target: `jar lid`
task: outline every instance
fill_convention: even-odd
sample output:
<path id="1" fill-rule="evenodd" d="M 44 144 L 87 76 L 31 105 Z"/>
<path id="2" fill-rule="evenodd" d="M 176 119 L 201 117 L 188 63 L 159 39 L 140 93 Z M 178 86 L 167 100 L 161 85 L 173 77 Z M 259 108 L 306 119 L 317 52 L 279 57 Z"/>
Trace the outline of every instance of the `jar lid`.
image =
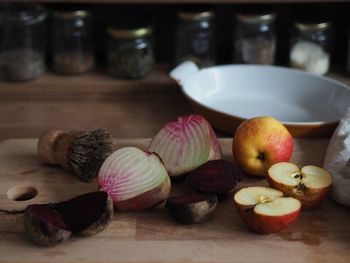
<path id="1" fill-rule="evenodd" d="M 108 27 L 107 30 L 107 31 L 112 37 L 117 38 L 122 38 L 126 39 L 131 38 L 136 38 L 148 36 L 152 34 L 153 30 L 153 28 L 151 27 L 144 27 L 131 29 L 121 28 L 112 27 Z"/>
<path id="2" fill-rule="evenodd" d="M 309 31 L 324 30 L 328 29 L 330 26 L 330 22 L 324 21 L 325 22 L 313 23 L 299 22 L 295 22 L 295 27 L 301 31 Z"/>
<path id="3" fill-rule="evenodd" d="M 40 5 L 32 4 L 5 4 L 1 5 L 0 12 L 0 22 L 3 23 L 9 24 L 28 25 L 38 23 L 44 21 L 46 18 L 46 12 L 44 7 Z"/>
<path id="4" fill-rule="evenodd" d="M 82 9 L 80 10 L 67 10 L 61 11 L 63 10 L 57 10 L 53 11 L 53 14 L 54 16 L 66 19 L 82 18 L 86 17 L 90 15 L 90 13 L 88 10 L 84 10 Z"/>
<path id="5" fill-rule="evenodd" d="M 274 21 L 276 17 L 275 14 L 270 13 L 260 14 L 245 14 L 241 13 L 243 14 L 237 14 L 237 16 L 238 20 L 247 23 L 257 23 L 266 22 L 270 22 Z"/>
<path id="6" fill-rule="evenodd" d="M 213 12 L 208 10 L 209 11 L 195 12 L 188 12 L 182 11 L 177 14 L 178 17 L 184 20 L 190 20 L 195 21 L 199 20 L 206 19 L 210 18 L 214 16 L 214 14 Z"/>

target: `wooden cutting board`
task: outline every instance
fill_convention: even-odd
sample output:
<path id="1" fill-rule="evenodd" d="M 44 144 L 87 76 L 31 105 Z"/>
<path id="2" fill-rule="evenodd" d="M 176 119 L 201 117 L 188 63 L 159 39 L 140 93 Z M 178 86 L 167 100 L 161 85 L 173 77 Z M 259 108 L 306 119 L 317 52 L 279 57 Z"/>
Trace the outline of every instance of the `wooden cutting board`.
<path id="1" fill-rule="evenodd" d="M 200 225 L 183 226 L 172 221 L 164 208 L 159 207 L 149 211 L 133 213 L 121 213 L 116 211 L 112 222 L 106 230 L 93 237 L 73 237 L 62 245 L 52 248 L 43 248 L 32 243 L 25 234 L 21 215 L 0 215 L 0 262 L 13 263 L 68 262 L 102 263 L 117 262 L 238 262 L 295 263 L 310 262 L 325 263 L 350 262 L 350 209 L 339 205 L 328 199 L 318 207 L 309 211 L 304 211 L 298 221 L 285 230 L 277 234 L 263 236 L 253 233 L 247 229 L 233 208 L 230 200 L 220 203 L 217 211 L 212 220 Z M 36 139 L 23 139 L 6 141 L 0 144 L 0 208 L 19 209 L 30 203 L 60 201 L 88 191 L 94 191 L 97 187 L 94 183 L 88 184 L 81 182 L 72 175 L 65 172 L 59 168 L 42 165 L 38 160 L 36 154 Z M 300 165 L 307 164 L 321 165 L 328 141 L 324 140 L 304 140 L 298 139 L 292 160 Z M 145 148 L 150 139 L 117 140 L 115 142 L 115 148 L 131 145 Z M 221 139 L 221 143 L 225 159 L 231 160 L 231 139 Z M 173 184 L 172 194 L 190 191 L 183 184 Z M 33 199 L 25 201 L 9 200 L 19 195 L 19 199 L 28 198 L 36 194 L 34 188 L 38 193 Z M 242 184 L 251 184 L 253 179 L 245 179 Z M 30 194 L 17 194 L 25 189 L 29 190 Z M 17 187 L 22 187 L 20 192 Z"/>

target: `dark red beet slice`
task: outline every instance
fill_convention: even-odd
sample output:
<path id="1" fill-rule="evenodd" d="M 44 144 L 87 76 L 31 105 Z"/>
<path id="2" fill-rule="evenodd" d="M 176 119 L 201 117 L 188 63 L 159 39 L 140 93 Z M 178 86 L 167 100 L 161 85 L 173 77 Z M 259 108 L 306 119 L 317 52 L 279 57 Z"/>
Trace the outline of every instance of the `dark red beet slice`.
<path id="1" fill-rule="evenodd" d="M 218 200 L 216 195 L 196 194 L 191 195 L 177 196 L 169 198 L 168 199 L 165 207 L 169 209 L 170 215 L 177 221 L 184 224 L 192 224 L 201 223 L 209 219 L 213 215 L 215 208 L 216 210 Z"/>
<path id="2" fill-rule="evenodd" d="M 95 192 L 84 194 L 66 201 L 56 204 L 54 209 L 60 213 L 64 221 L 69 227 L 73 233 L 77 233 L 85 235 L 91 235 L 97 233 L 101 231 L 106 227 L 113 215 L 113 204 L 106 192 L 101 191 L 99 192 Z"/>
<path id="3" fill-rule="evenodd" d="M 52 210 L 50 205 L 30 205 L 25 209 L 24 214 L 24 223 L 26 231 L 29 235 L 32 240 L 41 245 L 46 246 L 52 246 L 60 244 L 67 240 L 71 234 L 71 232 L 59 214 Z"/>
<path id="4" fill-rule="evenodd" d="M 66 201 L 54 204 L 49 204 L 31 205 L 26 208 L 24 212 L 24 223 L 26 231 L 32 240 L 41 245 L 48 246 L 56 245 L 62 243 L 69 238 L 71 232 L 81 234 L 86 236 L 95 234 L 105 229 L 113 216 L 113 202 L 106 192 L 91 192 Z"/>
<path id="5" fill-rule="evenodd" d="M 219 197 L 224 197 L 231 192 L 241 177 L 239 168 L 234 164 L 230 162 L 223 160 L 213 160 L 207 162 L 196 169 L 191 173 L 187 179 L 187 183 L 191 186 L 197 190 L 204 193 L 213 194 L 219 195 Z"/>

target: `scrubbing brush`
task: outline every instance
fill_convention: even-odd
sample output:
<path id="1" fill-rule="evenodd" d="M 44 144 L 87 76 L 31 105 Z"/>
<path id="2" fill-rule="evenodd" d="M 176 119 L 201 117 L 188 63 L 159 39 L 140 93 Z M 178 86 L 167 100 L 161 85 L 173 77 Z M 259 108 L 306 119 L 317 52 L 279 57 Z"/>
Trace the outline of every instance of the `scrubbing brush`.
<path id="1" fill-rule="evenodd" d="M 84 132 L 78 132 L 74 131 L 65 133 L 63 130 L 53 129 L 44 132 L 39 139 L 38 144 L 38 154 L 40 158 L 44 163 L 54 165 L 61 165 L 65 170 L 74 172 L 82 181 L 89 182 L 93 180 L 98 174 L 100 168 L 105 159 L 112 153 L 112 136 L 106 129 L 100 128 Z"/>

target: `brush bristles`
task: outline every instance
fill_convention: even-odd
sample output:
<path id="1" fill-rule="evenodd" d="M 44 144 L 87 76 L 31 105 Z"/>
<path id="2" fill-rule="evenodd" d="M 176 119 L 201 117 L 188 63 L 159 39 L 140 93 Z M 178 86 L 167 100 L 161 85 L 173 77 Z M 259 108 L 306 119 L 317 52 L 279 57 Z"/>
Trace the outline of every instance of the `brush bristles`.
<path id="1" fill-rule="evenodd" d="M 71 167 L 74 173 L 78 175 L 83 181 L 89 182 L 93 179 L 97 177 L 100 168 L 105 159 L 111 154 L 112 150 L 112 139 L 111 134 L 107 132 L 107 130 L 102 128 L 98 128 L 84 133 L 77 137 L 73 142 L 71 146 L 69 159 Z"/>

